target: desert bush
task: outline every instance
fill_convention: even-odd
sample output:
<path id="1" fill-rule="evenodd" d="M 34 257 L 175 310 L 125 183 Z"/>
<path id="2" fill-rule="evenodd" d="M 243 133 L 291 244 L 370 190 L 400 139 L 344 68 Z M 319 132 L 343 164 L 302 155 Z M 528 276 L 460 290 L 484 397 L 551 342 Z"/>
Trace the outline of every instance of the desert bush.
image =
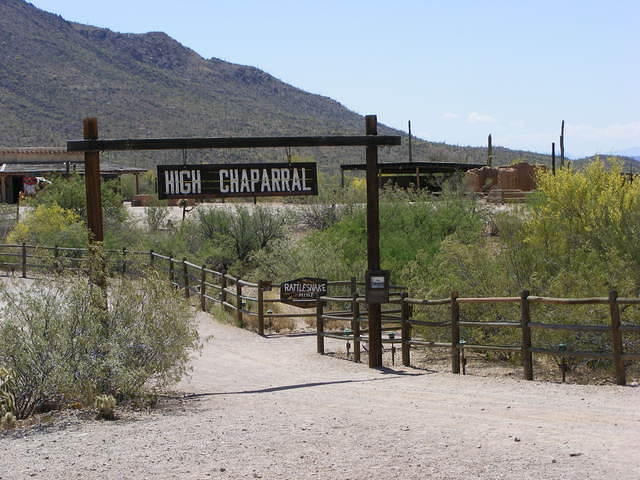
<path id="1" fill-rule="evenodd" d="M 66 210 L 72 210 L 82 219 L 86 222 L 86 198 L 84 177 L 74 174 L 69 177 L 57 176 L 52 178 L 52 183 L 42 190 L 34 197 L 29 199 L 29 203 L 34 206 L 45 205 L 57 205 Z M 121 222 L 126 218 L 127 214 L 122 204 L 123 198 L 118 192 L 118 186 L 117 181 L 101 182 L 101 195 L 103 210 L 103 217 L 107 226 Z"/>
<path id="2" fill-rule="evenodd" d="M 156 232 L 166 225 L 168 219 L 170 214 L 170 210 L 167 206 L 159 205 L 154 205 L 145 207 L 145 219 L 147 226 L 151 232 Z"/>
<path id="3" fill-rule="evenodd" d="M 317 230 L 324 230 L 338 222 L 341 216 L 339 207 L 332 203 L 333 204 L 310 204 L 301 206 L 297 216 L 305 227 Z"/>
<path id="4" fill-rule="evenodd" d="M 257 206 L 251 210 L 242 206 L 238 206 L 232 211 L 214 208 L 198 210 L 198 225 L 203 237 L 211 243 L 218 245 L 227 245 L 231 247 L 237 260 L 243 262 L 247 260 L 252 253 L 265 247 L 273 241 L 283 238 L 284 234 L 285 218 L 282 214 L 264 207 Z"/>
<path id="5" fill-rule="evenodd" d="M 0 290 L 0 366 L 11 371 L 16 417 L 23 418 L 46 406 L 69 400 L 88 402 L 98 393 L 112 394 L 122 398 L 137 395 L 148 389 L 161 388 L 176 380 L 186 371 L 190 352 L 198 347 L 198 336 L 188 307 L 182 298 L 153 273 L 149 273 L 142 282 L 119 278 L 110 284 L 108 308 L 104 309 L 104 296 L 84 278 L 64 277 L 55 282 L 38 282 L 27 288 L 11 286 Z"/>
<path id="6" fill-rule="evenodd" d="M 640 227 L 640 184 L 624 181 L 619 168 L 606 169 L 597 161 L 579 172 L 561 168 L 556 174 L 542 173 L 538 180 L 539 189 L 528 206 L 494 216 L 499 233 L 497 237 L 476 236 L 464 238 L 457 235 L 445 239 L 435 256 L 419 254 L 405 269 L 405 275 L 419 296 L 428 298 L 445 297 L 454 289 L 464 296 L 518 296 L 525 288 L 533 294 L 563 297 L 605 297 L 614 287 L 621 296 L 637 296 L 640 291 L 640 251 L 636 240 Z M 547 305 L 537 305 L 530 310 L 537 322 L 552 323 L 608 325 L 609 321 L 608 310 L 600 306 L 580 306 L 562 307 Z M 609 336 L 589 333 L 569 334 L 555 330 L 539 330 L 533 335 L 536 346 L 556 348 L 559 343 L 568 344 L 570 349 L 604 351 L 610 348 Z M 465 305 L 463 314 L 477 321 L 515 321 L 518 313 L 500 305 Z M 519 331 L 508 329 L 475 331 L 466 329 L 473 340 L 502 344 L 517 344 Z M 626 321 L 638 323 L 638 312 L 629 310 Z"/>
<path id="7" fill-rule="evenodd" d="M 65 209 L 58 205 L 40 205 L 21 222 L 17 224 L 7 237 L 7 241 L 13 243 L 28 243 L 38 245 L 63 245 L 69 247 L 78 247 L 86 245 L 87 237 L 86 227 L 78 215 L 71 210 Z"/>

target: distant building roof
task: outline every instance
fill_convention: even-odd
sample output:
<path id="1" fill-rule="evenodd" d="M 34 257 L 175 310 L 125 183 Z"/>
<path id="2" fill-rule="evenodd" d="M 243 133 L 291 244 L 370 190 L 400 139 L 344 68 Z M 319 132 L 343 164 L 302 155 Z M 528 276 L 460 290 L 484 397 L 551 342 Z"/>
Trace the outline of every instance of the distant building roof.
<path id="1" fill-rule="evenodd" d="M 28 175 L 63 174 L 68 171 L 72 173 L 84 174 L 84 154 L 80 152 L 67 152 L 66 148 L 60 147 L 16 147 L 8 148 L 0 148 L 0 176 L 9 176 Z M 148 169 L 121 165 L 101 160 L 100 165 L 100 173 L 104 175 L 116 175 L 142 173 Z"/>
<path id="2" fill-rule="evenodd" d="M 0 147 L 0 160 L 4 158 L 20 158 L 24 159 L 29 158 L 34 159 L 38 158 L 47 159 L 65 158 L 66 159 L 74 158 L 81 159 L 83 158 L 83 152 L 68 152 L 65 147 Z"/>
<path id="3" fill-rule="evenodd" d="M 418 169 L 422 173 L 447 173 L 459 171 L 464 171 L 485 166 L 481 164 L 451 163 L 449 162 L 398 162 L 394 163 L 378 163 L 378 172 L 383 174 L 390 173 L 408 173 L 415 174 Z M 342 171 L 361 170 L 367 170 L 367 164 L 344 164 L 340 166 Z"/>

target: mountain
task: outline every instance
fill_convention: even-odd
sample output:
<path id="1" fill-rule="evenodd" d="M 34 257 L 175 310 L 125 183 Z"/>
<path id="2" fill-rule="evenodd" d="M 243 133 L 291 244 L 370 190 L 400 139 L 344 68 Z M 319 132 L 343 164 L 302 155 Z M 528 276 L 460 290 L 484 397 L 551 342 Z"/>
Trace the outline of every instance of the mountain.
<path id="1" fill-rule="evenodd" d="M 640 161 L 640 147 L 634 147 L 616 152 L 613 154 L 616 155 L 630 157 L 636 160 Z"/>
<path id="2" fill-rule="evenodd" d="M 571 162 L 574 168 L 580 169 L 585 167 L 589 163 L 596 161 L 601 161 L 608 167 L 614 163 L 621 163 L 623 172 L 630 173 L 640 173 L 640 157 L 635 158 L 635 157 L 611 154 L 612 155 L 595 155 L 575 160 Z"/>
<path id="3" fill-rule="evenodd" d="M 68 22 L 61 17 L 41 10 L 22 0 L 0 0 L 0 146 L 64 146 L 66 141 L 82 137 L 82 117 L 93 116 L 98 117 L 100 138 L 113 138 L 364 134 L 364 118 L 330 98 L 309 93 L 287 84 L 256 68 L 229 63 L 215 58 L 205 59 L 164 33 L 124 34 L 100 28 Z M 486 149 L 478 147 L 464 147 L 414 140 L 414 157 L 415 161 L 450 161 L 472 163 L 485 163 Z M 232 161 L 283 160 L 286 152 L 261 150 L 219 151 L 191 151 L 186 154 L 187 161 Z M 361 162 L 363 157 L 362 148 L 321 148 L 291 152 L 296 155 L 313 156 L 324 170 L 336 171 L 339 164 Z M 132 162 L 142 165 L 183 162 L 182 152 L 108 153 L 108 160 Z M 497 164 L 507 164 L 517 160 L 549 163 L 548 156 L 499 148 L 493 148 Z M 404 138 L 402 146 L 381 150 L 380 161 L 407 161 L 409 144 Z M 407 135 L 403 132 L 380 125 L 379 134 Z"/>

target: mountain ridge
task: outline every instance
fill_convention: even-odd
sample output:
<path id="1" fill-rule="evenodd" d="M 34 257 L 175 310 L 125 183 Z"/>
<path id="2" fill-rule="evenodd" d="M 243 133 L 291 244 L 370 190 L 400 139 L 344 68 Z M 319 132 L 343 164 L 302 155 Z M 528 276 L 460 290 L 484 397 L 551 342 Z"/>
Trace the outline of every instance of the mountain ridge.
<path id="1" fill-rule="evenodd" d="M 141 34 L 120 33 L 104 28 L 67 21 L 61 16 L 46 12 L 22 0 L 0 0 L 0 13 L 0 106 L 0 146 L 64 145 L 66 140 L 80 138 L 82 118 L 93 115 L 98 118 L 101 138 L 187 137 L 192 136 L 346 135 L 364 133 L 364 118 L 331 98 L 306 92 L 254 67 L 239 65 L 215 58 L 206 59 L 163 32 L 149 32 Z M 463 147 L 414 139 L 413 154 L 415 161 L 447 161 L 484 164 L 487 150 L 481 147 Z M 319 148 L 294 151 L 298 155 L 314 157 L 325 170 L 336 171 L 340 163 L 356 163 L 362 161 L 362 149 L 344 148 L 339 149 Z M 206 161 L 238 161 L 283 160 L 284 151 L 249 150 L 240 152 L 222 151 L 189 153 L 189 160 Z M 145 165 L 171 162 L 179 153 L 160 152 L 113 154 L 115 161 L 131 161 Z M 517 160 L 548 163 L 548 155 L 493 147 L 497 164 L 507 164 Z M 403 135 L 403 146 L 381 150 L 380 161 L 406 161 L 408 157 L 407 133 L 379 124 L 379 134 Z"/>

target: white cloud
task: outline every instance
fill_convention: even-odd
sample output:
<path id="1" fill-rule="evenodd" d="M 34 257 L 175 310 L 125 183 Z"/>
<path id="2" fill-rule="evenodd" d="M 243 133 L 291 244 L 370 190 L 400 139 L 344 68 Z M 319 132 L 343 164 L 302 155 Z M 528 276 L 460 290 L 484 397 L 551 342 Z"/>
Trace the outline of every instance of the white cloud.
<path id="1" fill-rule="evenodd" d="M 617 124 L 601 127 L 597 127 L 589 125 L 575 125 L 567 124 L 567 136 L 570 136 L 581 139 L 596 140 L 632 140 L 636 142 L 640 142 L 640 121 L 636 121 L 624 124 Z"/>
<path id="2" fill-rule="evenodd" d="M 444 119 L 446 119 L 451 120 L 460 118 L 460 115 L 455 113 L 449 112 L 447 112 L 442 115 Z"/>
<path id="3" fill-rule="evenodd" d="M 491 116 L 486 114 L 482 114 L 477 112 L 472 112 L 467 115 L 467 122 L 472 123 L 491 123 L 495 122 L 495 119 Z"/>

